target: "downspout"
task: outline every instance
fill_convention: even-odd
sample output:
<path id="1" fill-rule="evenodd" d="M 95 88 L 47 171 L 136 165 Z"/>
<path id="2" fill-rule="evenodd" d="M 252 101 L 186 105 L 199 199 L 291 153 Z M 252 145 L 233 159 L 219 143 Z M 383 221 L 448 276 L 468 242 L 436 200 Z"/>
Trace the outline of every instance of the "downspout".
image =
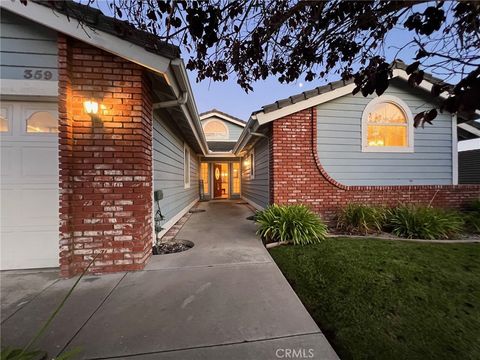
<path id="1" fill-rule="evenodd" d="M 176 106 L 180 106 L 186 104 L 188 100 L 188 93 L 187 91 L 183 91 L 178 99 L 171 100 L 155 103 L 153 105 L 153 110 L 159 109 L 162 108 L 167 108 Z"/>

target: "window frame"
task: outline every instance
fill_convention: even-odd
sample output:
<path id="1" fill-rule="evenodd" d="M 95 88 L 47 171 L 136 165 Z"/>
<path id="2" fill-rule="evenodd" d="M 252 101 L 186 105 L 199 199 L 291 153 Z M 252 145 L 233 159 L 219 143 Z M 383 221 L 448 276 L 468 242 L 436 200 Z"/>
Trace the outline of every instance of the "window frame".
<path id="1" fill-rule="evenodd" d="M 216 119 L 208 119 L 210 120 L 206 120 L 202 125 L 202 130 L 203 130 L 207 141 L 217 141 L 228 140 L 230 139 L 229 134 L 229 129 L 227 125 L 226 125 L 224 121 Z M 217 122 L 221 124 L 225 129 L 225 136 L 219 137 L 209 138 L 205 130 L 206 126 L 210 123 L 212 123 L 213 122 Z"/>
<path id="2" fill-rule="evenodd" d="M 253 148 L 249 154 L 249 160 L 250 166 L 249 175 L 251 180 L 255 179 L 255 152 Z"/>
<path id="3" fill-rule="evenodd" d="M 183 165 L 184 169 L 183 173 L 184 189 L 188 189 L 190 188 L 191 180 L 191 153 L 189 148 L 186 143 L 184 143 L 183 154 Z"/>
<path id="4" fill-rule="evenodd" d="M 13 124 L 12 120 L 13 116 L 13 105 L 9 104 L 3 104 L 3 102 L 1 108 L 5 109 L 6 113 L 5 119 L 7 123 L 8 129 L 7 131 L 0 131 L 0 135 L 11 135 L 12 133 L 12 128 Z"/>
<path id="5" fill-rule="evenodd" d="M 373 99 L 368 103 L 363 112 L 362 117 L 361 138 L 362 136 L 362 152 L 383 153 L 385 152 L 390 153 L 414 153 L 414 135 L 413 116 L 411 111 L 406 103 L 398 97 L 389 95 L 383 95 Z M 407 146 L 386 146 L 382 147 L 378 146 L 368 146 L 368 115 L 373 108 L 378 105 L 383 103 L 389 103 L 398 107 L 405 114 L 407 122 L 406 126 L 407 128 Z M 388 126 L 405 126 L 403 125 L 385 125 Z"/>
<path id="6" fill-rule="evenodd" d="M 22 106 L 22 127 L 21 131 L 23 135 L 32 136 L 39 136 L 44 137 L 59 136 L 59 127 L 60 125 L 57 104 L 53 103 L 49 103 L 47 104 L 29 104 L 25 106 Z M 28 121 L 35 112 L 50 112 L 53 116 L 53 117 L 57 119 L 57 132 L 28 132 Z"/>

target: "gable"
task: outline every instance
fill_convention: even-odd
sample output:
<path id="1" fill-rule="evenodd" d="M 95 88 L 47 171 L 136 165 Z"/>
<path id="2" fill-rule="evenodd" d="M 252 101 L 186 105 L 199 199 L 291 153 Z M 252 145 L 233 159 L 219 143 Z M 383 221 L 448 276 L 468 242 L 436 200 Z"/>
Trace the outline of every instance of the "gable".
<path id="1" fill-rule="evenodd" d="M 240 135 L 243 130 L 243 126 L 234 123 L 226 120 L 217 116 L 209 116 L 201 119 L 202 127 L 204 130 L 207 141 L 230 141 L 234 142 L 237 141 Z M 218 130 L 218 134 L 215 135 L 211 132 L 216 130 Z M 222 130 L 224 135 L 221 134 Z"/>

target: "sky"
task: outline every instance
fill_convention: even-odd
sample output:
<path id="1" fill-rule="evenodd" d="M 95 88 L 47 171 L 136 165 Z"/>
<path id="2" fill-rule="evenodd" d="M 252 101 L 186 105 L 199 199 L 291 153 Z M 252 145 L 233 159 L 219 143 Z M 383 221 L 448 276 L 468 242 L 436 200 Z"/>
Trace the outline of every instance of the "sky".
<path id="1" fill-rule="evenodd" d="M 270 76 L 266 80 L 258 81 L 252 84 L 253 90 L 247 93 L 237 84 L 233 73 L 227 81 L 221 82 L 215 82 L 209 79 L 197 82 L 195 72 L 188 71 L 190 81 L 198 111 L 202 113 L 212 109 L 216 109 L 234 116 L 244 121 L 248 121 L 250 114 L 263 106 L 316 87 L 324 85 L 329 82 L 339 80 L 339 76 L 335 74 L 328 75 L 324 78 L 305 83 L 303 75 L 295 83 L 281 84 L 275 76 Z M 385 42 L 385 56 L 387 61 L 393 61 L 395 54 L 407 64 L 414 61 L 415 51 L 410 48 L 403 49 L 401 53 L 397 55 L 398 47 L 413 39 L 414 33 L 403 28 L 396 28 L 389 32 Z M 108 6 L 108 1 L 98 0 L 94 4 L 106 14 L 111 16 L 111 11 Z M 466 148 L 480 148 L 480 139 L 470 142 Z M 459 78 L 451 78 L 449 82 L 457 82 Z M 188 60 L 188 54 L 183 53 L 184 61 Z M 417 11 L 421 11 L 420 7 L 425 7 L 425 4 L 420 4 Z"/>

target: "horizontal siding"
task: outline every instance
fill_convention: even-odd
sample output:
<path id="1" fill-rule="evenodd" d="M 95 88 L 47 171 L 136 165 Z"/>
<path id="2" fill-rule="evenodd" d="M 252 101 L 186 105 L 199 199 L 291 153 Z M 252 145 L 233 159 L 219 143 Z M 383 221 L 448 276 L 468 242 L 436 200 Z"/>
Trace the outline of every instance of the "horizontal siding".
<path id="1" fill-rule="evenodd" d="M 199 197 L 198 184 L 199 175 L 198 177 L 199 167 L 198 158 L 195 153 L 191 150 L 191 177 L 189 190 L 184 188 L 184 176 L 183 141 L 173 131 L 169 129 L 161 119 L 155 117 L 153 137 L 153 154 L 154 190 L 162 190 L 164 197 L 160 202 L 162 212 L 165 216 L 167 221 L 171 219 L 187 206 Z"/>
<path id="2" fill-rule="evenodd" d="M 361 135 L 362 114 L 366 106 L 376 96 L 347 95 L 317 106 L 317 148 L 321 164 L 332 178 L 341 183 L 347 185 L 443 185 L 452 183 L 452 168 L 451 115 L 447 113 L 438 115 L 434 121 L 434 125 L 414 130 L 414 153 L 378 153 L 362 152 L 362 139 Z M 402 83 L 394 80 L 385 94 L 396 96 L 403 100 L 408 105 L 414 116 L 419 112 L 430 109 L 432 105 L 424 95 L 416 90 L 407 87 Z"/>
<path id="3" fill-rule="evenodd" d="M 480 149 L 475 150 L 465 151 L 458 153 L 459 175 L 459 184 L 480 184 Z"/>
<path id="4" fill-rule="evenodd" d="M 31 70 L 33 74 L 36 70 L 46 71 L 50 71 L 52 75 L 50 79 L 43 78 L 37 80 L 47 80 L 58 81 L 57 60 L 57 33 L 45 27 L 25 19 L 6 10 L 2 10 L 0 20 L 0 75 L 2 79 L 25 79 L 25 70 Z M 36 81 L 32 77 L 31 81 Z"/>
<path id="5" fill-rule="evenodd" d="M 254 179 L 250 179 L 250 164 L 245 165 L 245 160 L 248 160 L 249 154 L 242 160 L 242 196 L 247 199 L 263 207 L 267 207 L 269 203 L 269 154 L 268 139 L 263 139 L 255 144 L 254 152 L 255 154 L 255 174 Z"/>

